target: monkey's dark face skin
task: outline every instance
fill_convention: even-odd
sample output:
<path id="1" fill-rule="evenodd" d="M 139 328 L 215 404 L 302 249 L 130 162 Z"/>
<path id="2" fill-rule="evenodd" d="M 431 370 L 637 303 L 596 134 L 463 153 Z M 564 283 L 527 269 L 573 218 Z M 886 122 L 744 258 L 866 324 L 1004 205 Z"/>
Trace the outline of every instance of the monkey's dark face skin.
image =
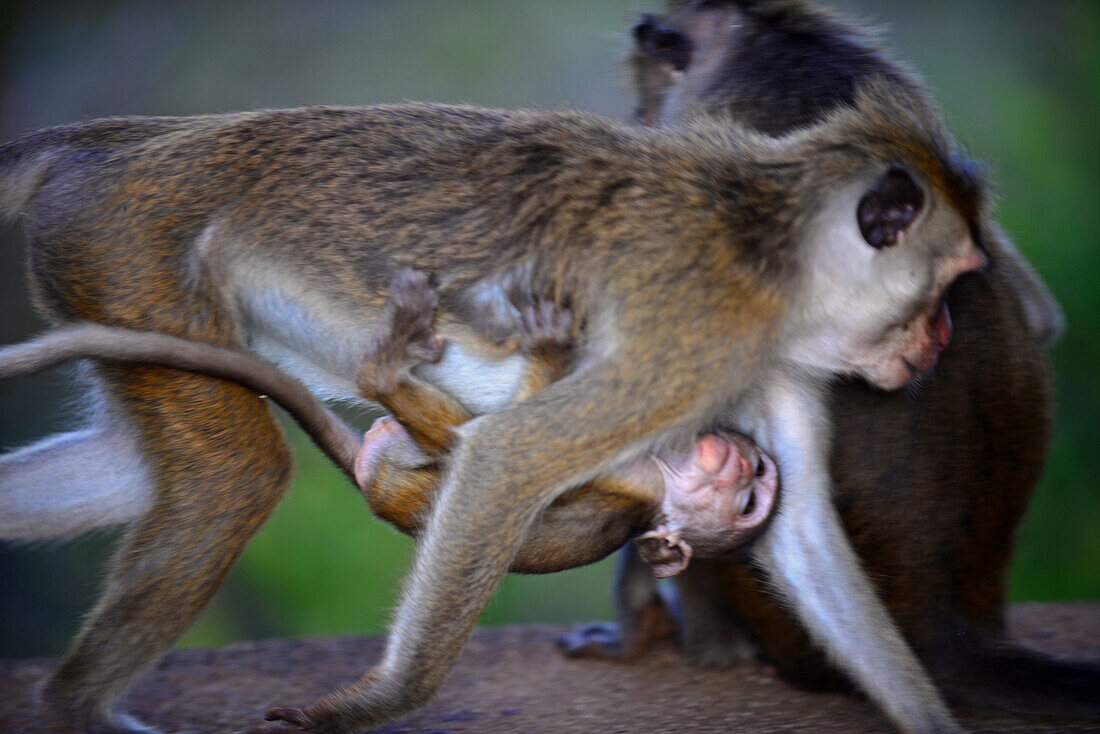
<path id="1" fill-rule="evenodd" d="M 693 48 L 692 40 L 677 29 L 661 27 L 656 16 L 646 13 L 642 19 L 633 29 L 632 33 L 638 48 L 641 52 L 655 59 L 667 63 L 674 71 L 682 71 L 689 67 Z"/>

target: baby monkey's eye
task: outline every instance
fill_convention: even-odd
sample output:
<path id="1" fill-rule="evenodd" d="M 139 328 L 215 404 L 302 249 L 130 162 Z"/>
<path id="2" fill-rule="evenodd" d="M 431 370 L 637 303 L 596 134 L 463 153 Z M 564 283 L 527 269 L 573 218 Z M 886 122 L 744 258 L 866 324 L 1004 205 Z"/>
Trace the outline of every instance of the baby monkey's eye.
<path id="1" fill-rule="evenodd" d="M 758 454 L 756 461 L 755 469 L 754 473 L 756 477 L 760 477 L 764 475 L 767 468 L 765 460 L 762 454 Z"/>

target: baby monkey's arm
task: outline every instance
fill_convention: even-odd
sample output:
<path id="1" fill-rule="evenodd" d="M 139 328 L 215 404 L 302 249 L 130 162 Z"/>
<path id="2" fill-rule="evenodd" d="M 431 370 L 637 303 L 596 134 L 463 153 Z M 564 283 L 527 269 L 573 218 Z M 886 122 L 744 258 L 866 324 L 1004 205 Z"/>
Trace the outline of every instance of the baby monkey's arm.
<path id="1" fill-rule="evenodd" d="M 517 573 L 545 573 L 598 561 L 640 532 L 638 551 L 658 576 L 670 576 L 684 570 L 693 553 L 712 557 L 741 546 L 754 536 L 771 512 L 776 492 L 775 464 L 748 439 L 726 433 L 701 437 L 687 454 L 641 458 L 604 477 L 577 487 L 557 498 L 535 522 L 511 567 Z M 390 302 L 374 342 L 358 374 L 362 395 L 386 407 L 394 416 L 380 419 L 366 435 L 356 461 L 356 480 L 374 513 L 414 536 L 427 514 L 441 478 L 440 460 L 450 448 L 454 429 L 471 417 L 460 405 L 414 374 L 413 367 L 442 355 L 442 343 L 431 328 L 438 298 L 424 273 L 408 270 L 395 275 Z M 522 400 L 567 373 L 574 352 L 572 315 L 549 301 L 523 306 L 517 319 L 515 338 L 530 359 L 517 399 Z"/>

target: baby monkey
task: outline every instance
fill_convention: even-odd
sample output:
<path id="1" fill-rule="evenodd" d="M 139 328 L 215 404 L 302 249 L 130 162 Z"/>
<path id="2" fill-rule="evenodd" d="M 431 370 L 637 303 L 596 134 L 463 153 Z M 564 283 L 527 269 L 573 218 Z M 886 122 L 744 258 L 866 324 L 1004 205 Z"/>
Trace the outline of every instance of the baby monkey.
<path id="1" fill-rule="evenodd" d="M 302 384 L 274 366 L 240 350 L 157 333 L 92 324 L 57 329 L 33 341 L 0 349 L 0 380 L 29 374 L 72 358 L 95 358 L 117 363 L 163 365 L 234 381 L 276 401 L 293 417 L 319 447 L 359 487 L 375 514 L 412 536 L 417 534 L 440 484 L 441 461 L 449 449 L 453 431 L 471 418 L 458 404 L 418 380 L 414 367 L 440 359 L 444 345 L 432 329 L 438 298 L 425 273 L 408 269 L 397 272 L 382 320 L 358 373 L 361 391 L 397 416 L 380 418 L 361 440 Z M 774 508 L 777 486 L 777 465 L 747 437 L 724 432 L 702 436 L 687 452 L 668 451 L 638 459 L 614 473 L 567 492 L 555 500 L 536 521 L 510 569 L 519 573 L 551 573 L 600 560 L 636 535 L 639 554 L 659 578 L 681 573 L 694 555 L 716 557 L 745 545 L 761 531 Z M 518 396 L 521 400 L 565 374 L 573 354 L 572 314 L 545 301 L 517 309 L 508 349 L 526 349 L 533 357 Z M 17 538 L 23 519 L 16 507 L 0 523 L 0 531 Z"/>
<path id="2" fill-rule="evenodd" d="M 520 573 L 544 573 L 598 561 L 635 534 L 638 553 L 660 579 L 684 571 L 693 555 L 716 557 L 741 547 L 760 531 L 773 510 L 777 489 L 777 466 L 753 441 L 739 434 L 720 432 L 702 436 L 686 451 L 667 450 L 641 457 L 603 477 L 563 494 L 548 506 L 536 522 L 510 569 Z M 449 450 L 451 437 L 470 417 L 460 406 L 416 377 L 416 366 L 440 359 L 444 346 L 432 327 L 439 298 L 425 273 L 409 269 L 397 272 L 379 329 L 358 373 L 360 394 L 388 409 L 394 416 L 380 418 L 366 434 L 355 463 L 355 480 L 375 513 L 405 532 L 416 536 L 441 482 L 441 460 Z M 507 335 L 513 346 L 533 355 L 517 397 L 519 401 L 566 374 L 573 356 L 575 333 L 571 312 L 548 301 L 513 307 L 514 331 Z"/>

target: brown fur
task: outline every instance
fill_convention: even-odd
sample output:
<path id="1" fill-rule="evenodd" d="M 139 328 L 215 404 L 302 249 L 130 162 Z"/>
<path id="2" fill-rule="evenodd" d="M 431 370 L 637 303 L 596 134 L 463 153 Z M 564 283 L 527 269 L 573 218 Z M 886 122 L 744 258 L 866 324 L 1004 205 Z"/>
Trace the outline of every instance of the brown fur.
<path id="1" fill-rule="evenodd" d="M 269 398 L 288 411 L 317 445 L 351 479 L 355 480 L 355 461 L 360 439 L 301 383 L 247 352 L 160 334 L 94 324 L 83 324 L 54 330 L 36 340 L 0 349 L 0 381 L 26 375 L 70 359 L 94 359 L 115 364 L 165 366 L 229 380 Z M 633 482 L 611 476 L 570 490 L 557 498 L 535 522 L 510 568 L 519 573 L 550 573 L 594 562 L 622 546 L 630 536 L 652 526 L 658 507 L 650 493 L 641 493 Z M 425 383 L 404 378 L 376 383 L 359 374 L 368 396 L 396 414 L 414 437 L 447 436 L 438 442 L 418 441 L 419 447 L 435 459 L 424 466 L 406 466 L 394 460 L 379 460 L 370 484 L 360 488 L 375 514 L 408 534 L 416 534 L 424 524 L 441 478 L 441 460 L 451 447 L 452 430 L 473 417 L 450 400 L 442 411 L 434 403 L 439 394 Z M 544 345 L 524 380 L 524 390 L 533 392 L 565 374 L 562 362 L 543 361 L 547 355 L 560 359 L 562 351 Z M 364 365 L 374 376 L 390 370 L 368 360 Z M 756 533 L 746 531 L 741 537 L 747 543 Z"/>
<path id="2" fill-rule="evenodd" d="M 881 393 L 856 382 L 840 385 L 835 398 L 833 471 L 837 508 L 865 569 L 905 635 L 951 697 L 970 704 L 999 709 L 1100 716 L 1100 671 L 1045 661 L 1004 643 L 1004 611 L 1014 535 L 1045 462 L 1051 429 L 1052 381 L 1048 362 L 1038 342 L 1050 342 L 1062 327 L 1059 309 L 993 221 L 987 211 L 979 216 L 982 239 L 994 263 L 988 272 L 959 281 L 948 298 L 955 323 L 955 341 L 917 395 Z M 697 40 L 695 61 L 709 70 L 695 78 L 688 67 L 679 94 L 671 95 L 668 71 L 640 49 L 633 60 L 639 77 L 640 120 L 673 119 L 680 110 L 705 111 L 776 135 L 804 125 L 839 104 L 846 104 L 862 79 L 871 74 L 889 80 L 896 94 L 930 105 L 920 82 L 878 47 L 870 35 L 803 0 L 746 2 L 672 2 L 667 16 L 648 20 L 667 30 L 679 29 Z M 785 678 L 813 687 L 842 685 L 842 679 L 786 608 L 770 593 L 767 576 L 744 562 L 701 561 L 680 578 L 686 627 L 682 630 L 689 654 L 704 663 L 724 665 L 744 654 L 737 629 L 742 626 Z M 1036 322 L 1021 306 L 1021 298 L 1048 299 L 1036 310 L 1047 317 Z M 955 184 L 943 179 L 937 185 L 947 191 Z M 624 578 L 620 584 L 649 583 Z"/>
<path id="3" fill-rule="evenodd" d="M 371 457 L 369 479 L 359 478 L 361 491 L 375 514 L 408 534 L 417 535 L 428 518 L 431 504 L 442 482 L 443 463 L 453 445 L 455 430 L 473 417 L 452 399 L 416 376 L 413 369 L 426 359 L 436 358 L 439 344 L 431 325 L 437 300 L 425 276 L 415 271 L 400 271 L 395 278 L 380 328 L 357 376 L 360 394 L 387 409 L 424 453 L 424 461 L 410 465 L 383 448 Z M 570 489 L 555 498 L 536 520 L 509 568 L 517 573 L 550 573 L 598 561 L 621 546 L 632 536 L 654 528 L 663 521 L 661 501 L 665 492 L 684 492 L 684 487 L 643 486 L 646 477 L 621 470 Z M 576 352 L 571 315 L 542 302 L 524 308 L 518 318 L 516 340 L 530 357 L 516 399 L 523 401 L 566 375 Z M 709 525 L 711 518 L 688 518 L 688 527 L 678 529 L 700 557 L 724 553 L 744 545 L 757 535 L 762 525 L 735 528 L 725 524 L 708 535 L 691 525 L 696 519 Z M 663 551 L 667 533 L 653 541 Z M 682 550 L 668 552 L 679 561 Z M 647 478 L 657 483 L 656 473 Z"/>
<path id="4" fill-rule="evenodd" d="M 458 348 L 491 351 L 494 340 L 470 325 L 484 323 L 484 299 L 509 284 L 529 302 L 546 301 L 573 311 L 585 340 L 570 374 L 528 397 L 466 424 L 426 529 L 384 659 L 374 672 L 302 713 L 273 712 L 317 732 L 375 725 L 422 703 L 436 690 L 535 518 L 554 498 L 659 443 L 692 437 L 769 372 L 773 347 L 798 294 L 799 237 L 828 191 L 894 162 L 917 170 L 931 162 L 955 176 L 953 150 L 934 111 L 868 83 L 850 108 L 803 135 L 779 142 L 703 121 L 687 130 L 652 132 L 573 112 L 502 112 L 455 107 L 308 108 L 173 120 L 99 122 L 38 133 L 0 148 L 0 199 L 25 212 L 36 303 L 55 321 L 92 320 L 233 346 L 262 339 L 294 347 L 322 374 L 349 379 L 372 323 L 377 323 L 394 271 L 411 266 L 439 278 L 440 334 Z M 110 405 L 135 423 L 157 478 L 153 510 L 124 538 L 102 599 L 46 690 L 54 709 L 86 729 L 120 726 L 111 709 L 115 698 L 193 619 L 284 490 L 290 466 L 285 444 L 262 402 L 241 387 L 161 368 L 108 366 L 98 368 Z M 926 729 L 954 724 L 893 630 L 876 627 L 884 663 L 895 669 L 901 704 L 879 689 L 878 699 L 899 720 Z M 858 571 L 843 560 L 839 574 L 859 586 Z M 929 242 L 919 252 L 931 257 L 942 243 Z"/>

